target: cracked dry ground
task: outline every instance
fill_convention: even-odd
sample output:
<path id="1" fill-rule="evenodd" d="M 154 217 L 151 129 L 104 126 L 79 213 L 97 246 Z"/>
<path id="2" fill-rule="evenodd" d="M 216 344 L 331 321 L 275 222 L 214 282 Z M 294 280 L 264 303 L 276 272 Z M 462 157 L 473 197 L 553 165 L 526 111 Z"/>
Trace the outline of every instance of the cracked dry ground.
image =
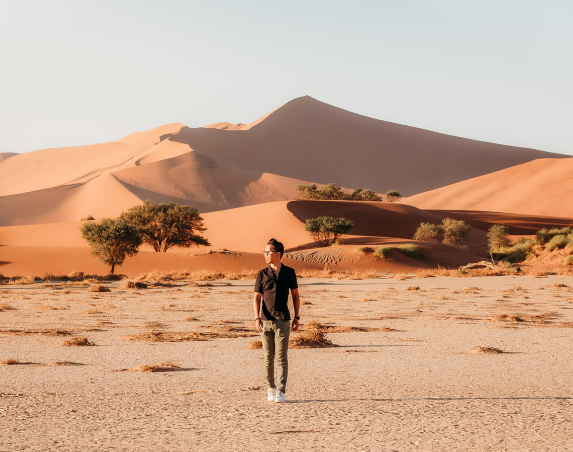
<path id="1" fill-rule="evenodd" d="M 570 277 L 507 276 L 474 278 L 384 278 L 361 280 L 300 279 L 303 323 L 315 320 L 323 324 L 335 347 L 291 350 L 286 404 L 268 404 L 264 390 L 261 350 L 248 348 L 257 337 L 252 332 L 251 300 L 253 281 L 217 281 L 207 285 L 183 281 L 145 290 L 121 289 L 121 283 L 109 283 L 110 292 L 90 293 L 82 283 L 58 283 L 0 287 L 0 361 L 7 364 L 0 366 L 0 451 L 244 450 L 279 451 L 287 450 L 466 451 L 572 451 L 573 286 Z M 92 346 L 60 346 L 67 339 L 85 337 Z M 141 372 L 143 367 L 170 364 L 161 372 Z M 479 353 L 493 348 L 504 353 Z"/>

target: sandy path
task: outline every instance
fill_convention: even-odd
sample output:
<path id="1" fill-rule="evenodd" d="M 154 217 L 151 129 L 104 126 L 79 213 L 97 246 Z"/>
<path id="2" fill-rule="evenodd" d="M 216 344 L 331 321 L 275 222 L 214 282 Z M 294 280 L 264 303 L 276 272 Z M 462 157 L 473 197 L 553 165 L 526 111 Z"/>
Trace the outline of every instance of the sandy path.
<path id="1" fill-rule="evenodd" d="M 398 329 L 402 332 L 373 331 L 329 334 L 337 348 L 291 350 L 287 405 L 267 404 L 262 386 L 261 351 L 246 348 L 255 337 L 189 342 L 156 343 L 127 341 L 121 336 L 150 330 L 150 324 L 167 332 L 208 331 L 225 321 L 234 326 L 251 327 L 250 296 L 253 281 L 232 281 L 230 286 L 215 281 L 212 287 L 198 287 L 182 282 L 176 286 L 136 291 L 119 289 L 120 283 L 113 284 L 109 293 L 88 293 L 82 285 L 0 286 L 0 304 L 15 309 L 0 311 L 0 361 L 11 357 L 30 364 L 0 366 L 0 450 L 60 451 L 113 450 L 250 450 L 503 451 L 573 451 L 572 339 L 573 327 L 571 278 L 553 276 L 546 278 L 516 277 L 397 279 L 350 281 L 301 279 L 304 320 L 314 319 L 332 325 Z M 7 335 L 6 330 L 66 329 L 97 343 L 95 347 L 58 347 L 65 337 Z M 172 360 L 184 369 L 177 372 L 147 373 L 113 371 Z M 509 353 L 493 355 L 463 353 L 477 346 L 497 347 Z M 61 359 L 76 362 L 84 366 L 41 366 Z M 518 316 L 523 323 L 491 319 L 501 315 Z"/>

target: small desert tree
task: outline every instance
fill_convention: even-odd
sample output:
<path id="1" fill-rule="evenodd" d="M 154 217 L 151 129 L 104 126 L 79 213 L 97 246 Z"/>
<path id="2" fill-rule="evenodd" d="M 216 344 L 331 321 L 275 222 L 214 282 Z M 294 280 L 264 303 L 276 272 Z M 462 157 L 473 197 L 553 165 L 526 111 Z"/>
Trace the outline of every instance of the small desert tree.
<path id="1" fill-rule="evenodd" d="M 444 231 L 442 226 L 440 225 L 430 223 L 422 222 L 415 232 L 413 239 L 416 240 L 430 242 L 434 242 L 438 243 L 442 241 L 444 236 Z"/>
<path id="2" fill-rule="evenodd" d="M 311 235 L 314 241 L 318 243 L 321 246 L 328 246 L 336 242 L 353 227 L 353 221 L 343 218 L 336 218 L 324 216 L 308 219 L 307 218 L 305 228 Z"/>
<path id="3" fill-rule="evenodd" d="M 509 228 L 504 225 L 495 224 L 490 227 L 487 234 L 488 242 L 488 246 L 490 253 L 495 253 L 499 252 L 500 248 L 509 246 L 509 242 L 507 238 L 509 232 Z"/>
<path id="4" fill-rule="evenodd" d="M 399 200 L 400 200 L 401 196 L 400 192 L 397 190 L 388 190 L 385 194 L 386 200 L 389 202 L 395 202 Z"/>
<path id="5" fill-rule="evenodd" d="M 137 229 L 122 219 L 102 219 L 100 223 L 94 222 L 84 223 L 80 230 L 82 236 L 90 245 L 92 249 L 91 254 L 98 258 L 101 262 L 111 267 L 110 274 L 114 274 L 115 266 L 117 265 L 121 266 L 127 256 L 133 256 L 137 254 L 139 246 L 142 244 L 142 238 Z"/>
<path id="6" fill-rule="evenodd" d="M 146 200 L 143 205 L 135 206 L 120 215 L 120 217 L 136 228 L 140 233 L 144 242 L 152 246 L 156 252 L 165 252 L 173 246 L 186 247 L 197 245 L 210 246 L 209 242 L 197 233 L 207 230 L 203 225 L 203 220 L 198 211 L 188 206 L 171 203 L 161 203 L 157 204 L 150 200 Z"/>
<path id="7" fill-rule="evenodd" d="M 469 236 L 470 230 L 470 226 L 462 220 L 457 220 L 450 218 L 445 218 L 442 222 L 442 226 L 444 233 L 443 244 L 449 245 L 457 247 L 463 249 L 467 248 L 467 241 Z"/>

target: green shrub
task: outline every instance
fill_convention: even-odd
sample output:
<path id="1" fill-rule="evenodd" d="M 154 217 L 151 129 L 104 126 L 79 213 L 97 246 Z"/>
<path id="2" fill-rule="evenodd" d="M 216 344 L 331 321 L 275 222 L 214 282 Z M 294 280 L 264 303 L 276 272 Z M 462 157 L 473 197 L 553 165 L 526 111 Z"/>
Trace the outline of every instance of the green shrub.
<path id="1" fill-rule="evenodd" d="M 488 239 L 488 246 L 490 253 L 498 252 L 501 247 L 507 247 L 509 244 L 507 237 L 509 233 L 509 228 L 504 225 L 500 225 L 496 224 L 491 226 L 488 231 L 487 235 Z"/>
<path id="2" fill-rule="evenodd" d="M 442 223 L 442 227 L 444 232 L 443 244 L 449 245 L 457 247 L 461 249 L 467 249 L 467 241 L 469 236 L 470 230 L 470 226 L 462 220 L 457 220 L 450 218 L 445 218 Z"/>
<path id="3" fill-rule="evenodd" d="M 568 235 L 573 232 L 571 227 L 565 227 L 560 229 L 554 228 L 550 230 L 544 228 L 540 230 L 536 233 L 536 239 L 538 243 L 544 245 L 551 241 L 555 236 L 560 235 Z"/>
<path id="4" fill-rule="evenodd" d="M 532 253 L 532 247 L 538 243 L 534 240 L 529 240 L 525 239 L 525 240 L 517 243 L 510 247 L 501 247 L 496 255 L 497 259 L 502 259 L 506 261 L 511 263 L 515 263 L 522 262 L 531 257 Z"/>
<path id="5" fill-rule="evenodd" d="M 573 255 L 569 255 L 568 257 L 567 255 L 564 261 L 565 264 L 568 265 L 573 265 Z"/>
<path id="6" fill-rule="evenodd" d="M 88 221 L 95 220 L 95 218 L 91 215 L 87 215 L 87 216 L 80 219 L 80 221 Z"/>
<path id="7" fill-rule="evenodd" d="M 413 238 L 414 240 L 438 243 L 442 241 L 444 236 L 444 231 L 441 225 L 438 225 L 430 223 L 422 222 L 415 232 Z"/>
<path id="8" fill-rule="evenodd" d="M 380 259 L 384 259 L 388 257 L 392 249 L 392 247 L 380 247 L 376 249 L 374 253 L 376 257 Z"/>
<path id="9" fill-rule="evenodd" d="M 416 245 L 412 244 L 405 244 L 398 247 L 397 250 L 406 256 L 416 259 L 421 260 L 425 259 L 425 255 L 423 253 Z"/>
<path id="10" fill-rule="evenodd" d="M 567 235 L 572 233 L 573 232 L 571 228 L 572 227 L 565 227 L 560 229 L 556 228 L 549 230 L 549 234 L 553 235 L 551 236 L 560 235 Z"/>
<path id="11" fill-rule="evenodd" d="M 307 219 L 305 224 L 305 228 L 311 235 L 314 241 L 318 243 L 321 246 L 329 246 L 335 242 L 339 242 L 342 236 L 348 232 L 353 226 L 353 221 L 343 218 L 336 218 L 324 216 L 315 218 Z"/>
<path id="12" fill-rule="evenodd" d="M 369 247 L 365 246 L 367 247 L 358 247 L 356 251 L 361 254 L 368 254 L 373 252 L 374 251 L 373 248 Z"/>
<path id="13" fill-rule="evenodd" d="M 388 190 L 385 194 L 385 195 L 387 202 L 394 202 L 398 201 L 401 197 L 401 195 L 399 191 L 394 189 L 390 190 Z"/>
<path id="14" fill-rule="evenodd" d="M 563 248 L 570 243 L 570 240 L 567 235 L 561 234 L 559 234 L 552 237 L 545 247 L 545 251 L 550 252 L 556 249 L 561 249 Z"/>
<path id="15" fill-rule="evenodd" d="M 538 243 L 543 245 L 549 242 L 553 236 L 550 234 L 549 230 L 548 230 L 544 228 L 536 232 L 536 240 Z"/>
<path id="16" fill-rule="evenodd" d="M 361 201 L 380 201 L 383 199 L 372 190 L 365 188 L 358 188 L 346 198 L 350 200 Z"/>

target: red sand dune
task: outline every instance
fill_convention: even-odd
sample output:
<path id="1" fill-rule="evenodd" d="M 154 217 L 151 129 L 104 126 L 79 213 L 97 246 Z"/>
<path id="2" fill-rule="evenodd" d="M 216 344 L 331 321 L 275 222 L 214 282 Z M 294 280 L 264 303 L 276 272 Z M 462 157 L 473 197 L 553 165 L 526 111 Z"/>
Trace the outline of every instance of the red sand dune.
<path id="1" fill-rule="evenodd" d="M 193 151 L 188 145 L 174 142 L 160 135 L 181 126 L 174 125 L 170 128 L 159 128 L 152 132 L 133 134 L 117 143 L 102 145 L 97 149 L 75 148 L 41 151 L 11 158 L 0 164 L 0 175 L 6 173 L 6 179 L 0 185 L 8 193 L 0 197 L 0 225 L 12 225 L 75 221 L 90 214 L 97 218 L 113 217 L 146 199 L 151 199 L 157 202 L 172 202 L 191 205 L 201 212 L 205 212 L 273 201 L 292 199 L 296 194 L 293 186 L 304 181 L 254 171 L 235 168 L 216 162 L 209 157 Z M 94 152 L 101 156 L 107 167 L 97 165 L 94 159 L 85 161 L 86 154 L 91 157 Z M 33 165 L 36 178 L 22 177 L 27 165 Z M 58 172 L 61 158 L 65 164 L 64 172 Z M 4 167 L 12 161 L 16 161 L 13 165 Z"/>
<path id="2" fill-rule="evenodd" d="M 333 182 L 350 188 L 367 187 L 379 192 L 396 189 L 407 196 L 543 157 L 560 157 L 560 155 L 541 151 L 470 140 L 365 117 L 321 102 L 306 96 L 291 101 L 264 117 L 238 130 L 221 130 L 217 128 L 185 128 L 169 137 L 174 141 L 188 144 L 194 149 L 228 165 L 322 183 Z"/>
<path id="3" fill-rule="evenodd" d="M 573 158 L 565 159 L 541 159 L 526 163 L 420 194 L 407 198 L 403 202 L 425 209 L 480 211 L 505 212 L 536 216 L 552 216 L 573 218 L 573 206 L 570 201 L 573 194 Z"/>
<path id="4" fill-rule="evenodd" d="M 345 242 L 352 252 L 360 246 L 395 246 L 410 242 L 416 227 L 422 221 L 439 223 L 445 216 L 455 216 L 450 212 L 427 212 L 402 204 L 366 202 L 320 201 L 281 201 L 203 214 L 207 230 L 205 235 L 212 243 L 212 250 L 229 249 L 231 253 L 208 253 L 206 248 L 174 249 L 166 253 L 154 253 L 144 246 L 136 257 L 127 259 L 120 272 L 131 276 L 155 270 L 218 270 L 239 272 L 245 269 L 256 269 L 265 265 L 260 253 L 269 238 L 274 237 L 284 242 L 288 251 L 307 250 L 315 246 L 304 228 L 304 219 L 321 215 L 343 216 L 355 221 L 355 227 Z M 89 248 L 78 233 L 81 222 L 59 223 L 0 227 L 0 273 L 5 275 L 30 274 L 41 276 L 45 273 L 66 274 L 76 270 L 91 273 L 105 274 L 108 269 L 91 256 Z M 416 261 L 394 252 L 391 261 L 379 261 L 370 256 L 356 256 L 351 263 L 344 261 L 330 267 L 341 270 L 377 268 L 381 271 L 412 271 L 416 268 L 441 266 L 454 267 L 483 259 L 485 251 L 485 232 L 491 223 L 504 223 L 503 214 L 495 214 L 474 212 L 466 219 L 474 225 L 469 252 L 438 244 L 415 242 L 430 258 L 424 262 Z M 515 227 L 527 231 L 539 229 L 538 225 L 559 226 L 561 220 L 541 217 L 509 215 L 505 219 Z M 311 268 L 322 269 L 324 265 L 292 260 L 292 264 L 297 268 Z"/>

